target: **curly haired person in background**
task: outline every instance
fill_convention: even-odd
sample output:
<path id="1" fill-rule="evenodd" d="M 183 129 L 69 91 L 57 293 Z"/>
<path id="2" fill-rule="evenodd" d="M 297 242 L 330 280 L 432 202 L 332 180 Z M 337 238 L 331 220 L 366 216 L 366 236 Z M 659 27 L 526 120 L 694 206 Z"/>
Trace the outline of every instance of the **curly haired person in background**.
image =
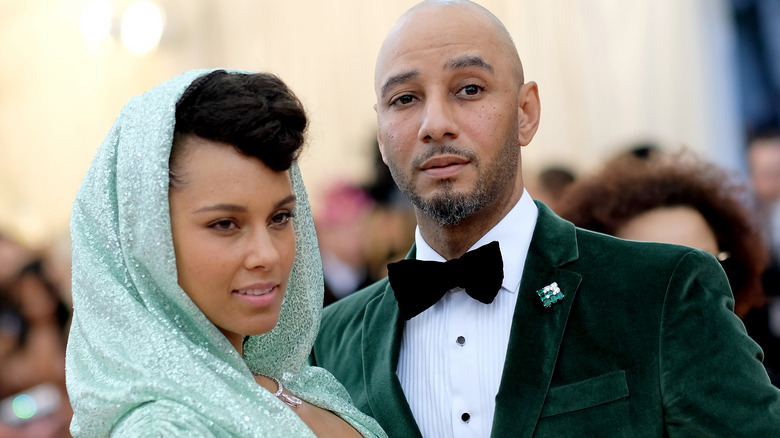
<path id="1" fill-rule="evenodd" d="M 699 159 L 691 153 L 653 154 L 643 158 L 631 153 L 619 156 L 606 163 L 600 172 L 582 178 L 569 187 L 562 200 L 560 215 L 580 227 L 627 239 L 682 244 L 707 251 L 717 257 L 726 273 L 735 299 L 734 311 L 747 325 L 748 332 L 764 349 L 766 366 L 771 376 L 778 371 L 778 347 L 772 343 L 766 327 L 759 324 L 761 311 L 766 303 L 761 277 L 767 265 L 769 253 L 754 217 L 747 204 L 747 190 L 736 177 L 715 165 Z"/>

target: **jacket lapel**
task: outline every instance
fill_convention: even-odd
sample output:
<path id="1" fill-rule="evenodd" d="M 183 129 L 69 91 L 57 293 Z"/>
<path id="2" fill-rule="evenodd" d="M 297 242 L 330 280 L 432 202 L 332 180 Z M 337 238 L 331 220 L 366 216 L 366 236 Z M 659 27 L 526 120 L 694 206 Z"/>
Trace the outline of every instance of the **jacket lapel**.
<path id="1" fill-rule="evenodd" d="M 581 275 L 561 268 L 565 264 L 577 259 L 578 255 L 574 226 L 556 216 L 544 204 L 538 203 L 539 215 L 524 269 L 516 307 L 499 391 L 496 397 L 496 408 L 491 435 L 495 437 L 504 436 L 531 437 L 538 421 L 551 381 L 568 316 L 581 280 Z M 545 308 L 536 291 L 555 281 L 564 295 L 563 299 Z"/>
<path id="2" fill-rule="evenodd" d="M 388 282 L 384 291 L 367 304 L 363 326 L 364 336 L 362 340 L 363 362 L 363 371 L 368 399 L 374 418 L 379 422 L 390 437 L 422 437 L 406 399 L 396 373 L 399 357 L 404 322 L 399 320 L 399 312 L 393 291 Z M 388 332 L 388 327 L 395 327 L 394 331 Z"/>

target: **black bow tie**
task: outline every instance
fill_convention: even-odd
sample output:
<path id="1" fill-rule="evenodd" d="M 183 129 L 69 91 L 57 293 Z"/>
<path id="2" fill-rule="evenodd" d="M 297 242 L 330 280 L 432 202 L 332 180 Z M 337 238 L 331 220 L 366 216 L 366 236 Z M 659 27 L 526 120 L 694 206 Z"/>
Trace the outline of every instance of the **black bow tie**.
<path id="1" fill-rule="evenodd" d="M 408 259 L 388 264 L 388 277 L 395 294 L 401 317 L 407 320 L 419 314 L 440 300 L 448 290 L 460 286 L 473 298 L 485 304 L 491 304 L 503 283 L 503 264 L 498 241 L 494 241 L 467 253 L 459 258 L 444 262 L 426 261 Z"/>

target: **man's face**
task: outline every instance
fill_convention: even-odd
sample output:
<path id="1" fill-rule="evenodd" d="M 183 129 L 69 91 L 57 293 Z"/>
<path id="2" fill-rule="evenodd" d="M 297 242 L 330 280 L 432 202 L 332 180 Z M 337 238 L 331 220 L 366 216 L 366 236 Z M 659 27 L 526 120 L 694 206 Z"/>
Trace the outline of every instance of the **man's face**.
<path id="1" fill-rule="evenodd" d="M 376 70 L 378 137 L 381 153 L 399 187 L 421 211 L 444 225 L 454 225 L 492 203 L 513 205 L 523 192 L 519 171 L 519 147 L 526 143 L 517 137 L 522 118 L 518 103 L 520 98 L 520 71 L 512 65 L 508 44 L 486 16 L 467 7 L 424 7 L 416 11 L 390 33 L 381 51 Z"/>

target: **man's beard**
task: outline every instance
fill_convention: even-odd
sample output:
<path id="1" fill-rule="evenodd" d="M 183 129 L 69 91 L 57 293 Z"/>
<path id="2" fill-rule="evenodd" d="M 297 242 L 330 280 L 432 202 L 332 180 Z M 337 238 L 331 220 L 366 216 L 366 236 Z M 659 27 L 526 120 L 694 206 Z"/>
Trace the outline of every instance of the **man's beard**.
<path id="1" fill-rule="evenodd" d="M 424 199 L 416 192 L 410 180 L 405 178 L 402 172 L 390 162 L 389 166 L 391 173 L 399 188 L 422 213 L 435 220 L 442 226 L 454 226 L 497 199 L 508 185 L 513 185 L 518 171 L 519 155 L 519 142 L 515 134 L 504 145 L 495 157 L 489 167 L 482 169 L 480 159 L 475 153 L 458 149 L 450 145 L 444 145 L 431 149 L 413 163 L 415 168 L 419 168 L 420 164 L 434 155 L 446 153 L 468 158 L 477 169 L 478 173 L 474 189 L 469 193 L 456 193 L 452 179 L 445 179 L 439 182 L 439 187 L 435 194 L 429 199 Z"/>

